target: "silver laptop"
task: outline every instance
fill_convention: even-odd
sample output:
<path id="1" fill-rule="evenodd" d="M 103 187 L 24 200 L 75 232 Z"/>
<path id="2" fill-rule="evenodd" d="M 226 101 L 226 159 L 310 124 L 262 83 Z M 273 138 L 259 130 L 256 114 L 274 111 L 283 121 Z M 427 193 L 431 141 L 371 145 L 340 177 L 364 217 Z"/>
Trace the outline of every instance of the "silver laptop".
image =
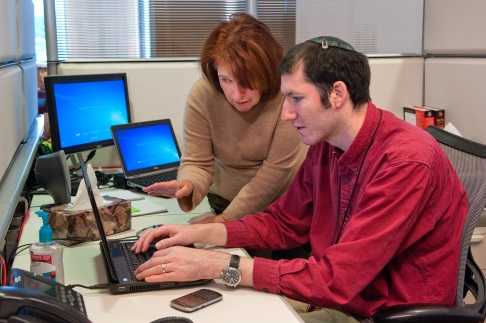
<path id="1" fill-rule="evenodd" d="M 180 163 L 181 154 L 170 119 L 159 120 L 118 125 L 112 127 L 112 135 L 120 157 L 125 177 L 126 177 L 128 186 L 139 188 L 151 185 L 156 182 L 172 180 L 177 178 L 177 170 Z"/>

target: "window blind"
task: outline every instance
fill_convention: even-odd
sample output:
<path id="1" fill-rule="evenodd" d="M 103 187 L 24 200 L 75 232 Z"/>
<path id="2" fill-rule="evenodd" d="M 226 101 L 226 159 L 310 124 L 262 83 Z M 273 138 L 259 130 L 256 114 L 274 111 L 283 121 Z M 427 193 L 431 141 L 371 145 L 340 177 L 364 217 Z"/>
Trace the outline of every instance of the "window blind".
<path id="1" fill-rule="evenodd" d="M 150 0 L 149 17 L 151 40 L 151 57 L 168 57 L 175 56 L 184 57 L 199 56 L 201 50 L 205 40 L 218 23 L 228 19 L 234 13 L 248 12 L 247 0 L 221 1 L 170 1 Z"/>
<path id="2" fill-rule="evenodd" d="M 55 0 L 56 30 L 58 57 L 61 61 L 73 58 L 78 59 L 140 58 L 142 53 L 141 49 L 139 4 L 137 0 L 105 0 L 101 1 L 91 0 Z"/>
<path id="3" fill-rule="evenodd" d="M 108 60 L 169 59 L 198 59 L 204 42 L 209 34 L 220 21 L 228 20 L 233 13 L 249 12 L 249 1 L 244 0 L 104 0 L 55 0 L 55 19 L 58 55 L 59 61 Z M 257 16 L 268 25 L 279 42 L 286 48 L 295 43 L 295 0 L 287 1 L 257 1 Z"/>
<path id="4" fill-rule="evenodd" d="M 295 32 L 296 10 L 296 5 L 295 0 L 289 0 L 285 1 L 279 0 L 259 0 L 257 3 L 257 15 L 259 19 L 269 26 L 274 36 L 280 43 L 286 51 L 295 44 Z"/>

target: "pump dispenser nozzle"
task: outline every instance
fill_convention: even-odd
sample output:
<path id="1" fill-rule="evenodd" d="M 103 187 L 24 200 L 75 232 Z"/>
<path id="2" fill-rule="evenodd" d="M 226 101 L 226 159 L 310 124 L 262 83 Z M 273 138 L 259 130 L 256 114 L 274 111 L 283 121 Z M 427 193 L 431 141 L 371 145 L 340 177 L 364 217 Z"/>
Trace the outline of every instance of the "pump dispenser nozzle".
<path id="1" fill-rule="evenodd" d="M 36 211 L 36 213 L 39 217 L 41 217 L 43 221 L 43 225 L 41 227 L 39 231 L 39 242 L 47 243 L 52 241 L 52 229 L 49 223 L 48 216 L 49 218 L 49 213 L 43 210 Z"/>

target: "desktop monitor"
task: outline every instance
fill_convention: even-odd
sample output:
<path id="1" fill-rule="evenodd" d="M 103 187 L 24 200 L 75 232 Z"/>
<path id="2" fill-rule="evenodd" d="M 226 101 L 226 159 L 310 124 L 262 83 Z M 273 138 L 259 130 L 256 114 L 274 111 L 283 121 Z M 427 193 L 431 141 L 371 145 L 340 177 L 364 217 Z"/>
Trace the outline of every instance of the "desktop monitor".
<path id="1" fill-rule="evenodd" d="M 126 74 L 97 74 L 95 75 L 72 75 L 48 76 L 45 80 L 48 109 L 53 149 L 54 151 L 63 150 L 68 154 L 97 148 L 113 144 L 111 126 L 131 123 Z"/>

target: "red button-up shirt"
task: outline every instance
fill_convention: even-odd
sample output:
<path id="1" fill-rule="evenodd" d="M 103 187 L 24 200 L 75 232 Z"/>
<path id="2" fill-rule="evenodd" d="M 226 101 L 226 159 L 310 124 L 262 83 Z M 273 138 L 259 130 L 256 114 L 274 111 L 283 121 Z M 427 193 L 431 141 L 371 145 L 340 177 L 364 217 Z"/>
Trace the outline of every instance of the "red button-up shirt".
<path id="1" fill-rule="evenodd" d="M 464 222 L 468 212 L 467 198 L 460 181 L 447 158 L 435 140 L 424 131 L 406 123 L 370 103 L 363 126 L 348 150 L 344 152 L 324 142 L 311 147 L 306 159 L 289 190 L 263 212 L 227 223 L 228 247 L 238 246 L 259 249 L 288 249 L 310 242 L 313 252 L 309 259 L 275 260 L 255 258 L 253 276 L 255 289 L 278 293 L 319 306 L 334 308 L 359 316 L 367 317 L 384 308 L 404 304 L 432 304 L 453 305 L 455 301 L 461 238 Z"/>

